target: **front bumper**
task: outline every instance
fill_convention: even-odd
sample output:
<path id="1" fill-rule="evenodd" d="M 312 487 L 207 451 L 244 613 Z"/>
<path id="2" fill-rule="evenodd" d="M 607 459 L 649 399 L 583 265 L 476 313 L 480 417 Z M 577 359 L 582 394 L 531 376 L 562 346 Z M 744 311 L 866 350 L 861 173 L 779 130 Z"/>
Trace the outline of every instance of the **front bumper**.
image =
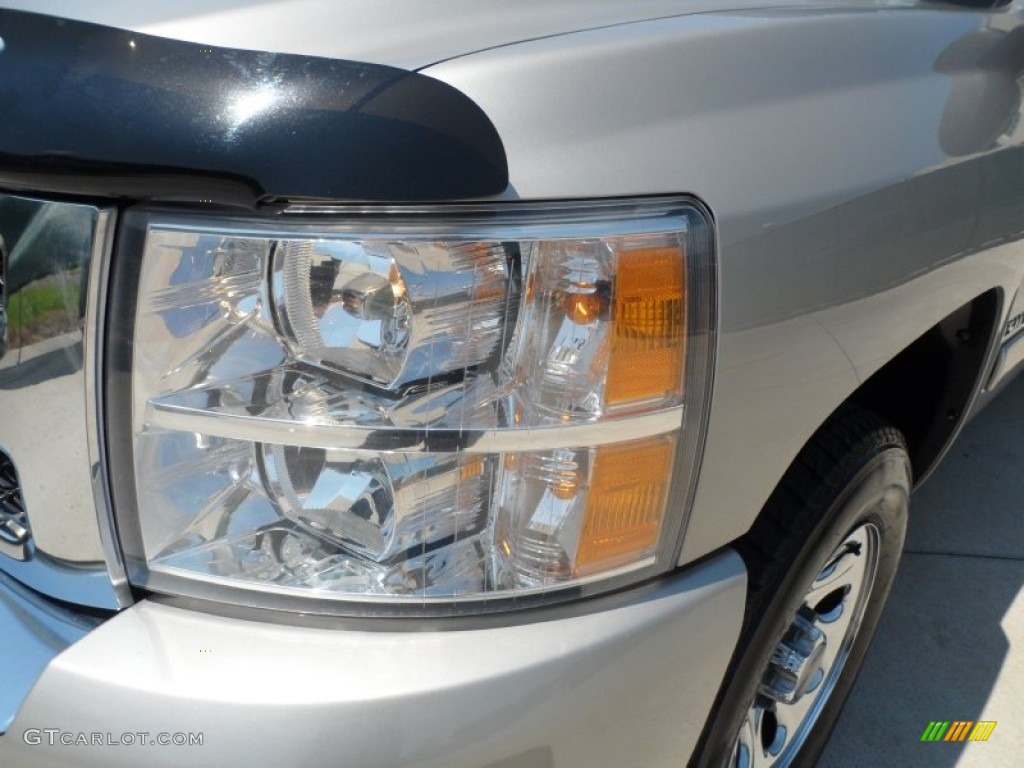
<path id="1" fill-rule="evenodd" d="M 601 611 L 536 617 L 528 624 L 423 632 L 287 626 L 205 614 L 146 600 L 110 619 L 52 658 L 0 741 L 0 763 L 7 768 L 73 766 L 282 766 L 544 768 L 548 766 L 677 766 L 686 761 L 695 744 L 726 669 L 742 620 L 746 580 L 742 560 L 730 551 L 656 585 L 595 604 Z M 5 649 L 7 659 L 17 659 L 44 640 L 19 631 L 19 611 L 0 612 L 0 637 L 27 645 Z M 160 734 L 202 734 L 202 744 L 152 744 Z"/>

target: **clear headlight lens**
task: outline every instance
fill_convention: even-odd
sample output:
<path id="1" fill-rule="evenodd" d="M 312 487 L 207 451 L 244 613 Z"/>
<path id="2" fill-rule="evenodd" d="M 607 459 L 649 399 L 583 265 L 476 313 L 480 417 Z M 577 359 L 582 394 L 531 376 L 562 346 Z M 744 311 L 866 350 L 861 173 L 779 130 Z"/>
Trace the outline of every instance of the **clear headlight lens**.
<path id="1" fill-rule="evenodd" d="M 292 352 L 298 359 L 333 367 L 359 379 L 389 387 L 459 371 L 483 363 L 495 352 L 501 340 L 509 298 L 509 256 L 503 243 L 461 243 L 316 240 L 280 240 L 274 252 L 272 286 L 277 321 Z"/>
<path id="2" fill-rule="evenodd" d="M 126 223 L 144 243 L 141 266 L 119 269 L 119 286 L 137 283 L 129 392 L 133 482 L 124 483 L 118 508 L 132 580 L 155 589 L 257 602 L 266 595 L 415 604 L 527 596 L 565 587 L 605 589 L 672 567 L 701 439 L 712 345 L 713 266 L 708 222 L 696 205 L 665 199 L 644 202 L 450 209 L 438 212 L 369 214 L 355 211 L 326 221 L 291 216 L 274 222 L 131 214 Z"/>

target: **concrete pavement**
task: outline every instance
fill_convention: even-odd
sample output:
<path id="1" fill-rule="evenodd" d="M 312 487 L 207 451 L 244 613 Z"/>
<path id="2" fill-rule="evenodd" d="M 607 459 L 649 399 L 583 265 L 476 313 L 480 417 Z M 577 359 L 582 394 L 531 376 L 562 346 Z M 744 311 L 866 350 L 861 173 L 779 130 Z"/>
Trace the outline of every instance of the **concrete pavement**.
<path id="1" fill-rule="evenodd" d="M 1024 378 L 1019 378 L 994 400 L 963 432 L 932 478 L 912 497 L 909 538 L 893 591 L 865 666 L 820 764 L 821 768 L 852 768 L 886 766 L 933 768 L 1024 765 Z M 987 743 L 921 743 L 921 735 L 931 720 L 993 720 L 999 722 Z"/>

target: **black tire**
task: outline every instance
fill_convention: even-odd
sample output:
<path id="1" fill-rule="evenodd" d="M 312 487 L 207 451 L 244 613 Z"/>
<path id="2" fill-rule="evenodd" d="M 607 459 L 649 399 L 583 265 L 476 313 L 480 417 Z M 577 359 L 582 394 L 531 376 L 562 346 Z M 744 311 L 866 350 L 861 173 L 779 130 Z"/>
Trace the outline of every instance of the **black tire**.
<path id="1" fill-rule="evenodd" d="M 844 408 L 815 434 L 784 477 L 750 532 L 735 545 L 747 565 L 749 576 L 747 610 L 737 649 L 691 766 L 715 768 L 742 763 L 735 753 L 750 754 L 750 745 L 763 751 L 755 756 L 754 765 L 812 766 L 824 747 L 861 666 L 894 579 L 906 532 L 911 471 L 906 444 L 902 434 L 875 414 L 855 408 Z M 827 636 L 824 645 L 848 650 L 844 662 L 828 662 L 824 647 L 799 669 L 821 666 L 822 671 L 800 676 L 822 681 L 816 683 L 801 679 L 796 688 L 815 686 L 793 705 L 777 698 L 790 681 L 780 684 L 779 667 L 769 664 L 784 635 L 790 643 L 810 641 L 795 622 L 798 611 L 818 629 L 828 629 L 831 621 L 842 640 L 838 644 Z M 843 544 L 842 568 L 824 569 Z M 765 752 L 764 742 L 774 740 L 775 755 Z M 859 578 L 859 590 L 840 582 Z M 874 568 L 873 580 L 855 575 Z M 811 611 L 804 598 L 812 599 L 820 613 Z M 777 725 L 783 721 L 791 725 L 782 734 Z M 837 607 L 845 628 L 833 616 Z M 800 706 L 817 710 L 800 715 Z M 828 598 L 818 599 L 822 591 L 830 589 Z M 743 728 L 744 744 L 737 742 Z M 773 693 L 766 696 L 762 683 Z"/>

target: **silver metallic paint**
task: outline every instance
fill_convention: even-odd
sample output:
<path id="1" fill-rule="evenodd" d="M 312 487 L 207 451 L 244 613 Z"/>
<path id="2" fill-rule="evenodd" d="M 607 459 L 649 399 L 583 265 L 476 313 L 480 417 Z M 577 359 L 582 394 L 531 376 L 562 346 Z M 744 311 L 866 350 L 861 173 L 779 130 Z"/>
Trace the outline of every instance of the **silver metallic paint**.
<path id="1" fill-rule="evenodd" d="M 643 20 L 733 8 L 828 7 L 836 4 L 882 6 L 913 4 L 914 0 L 629 0 L 515 0 L 432 0 L 414 5 L 404 0 L 178 0 L 172 3 L 136 0 L 2 0 L 0 7 L 27 10 L 102 24 L 175 39 L 233 48 L 301 54 L 384 64 L 413 69 L 487 48 L 501 47 L 528 40 Z"/>
<path id="2" fill-rule="evenodd" d="M 651 21 L 569 35 L 573 25 L 468 40 L 448 12 L 461 6 L 445 3 L 428 24 L 395 25 L 395 33 L 359 43 L 298 13 L 327 3 L 267 4 L 244 25 L 236 12 L 181 21 L 179 34 L 208 42 L 350 56 L 406 38 L 411 44 L 379 59 L 411 66 L 487 48 L 493 50 L 448 62 L 428 71 L 466 92 L 487 110 L 506 143 L 512 172 L 508 197 L 559 198 L 693 192 L 707 201 L 718 219 L 722 263 L 721 328 L 717 377 L 705 463 L 682 560 L 688 561 L 741 535 L 808 434 L 866 377 L 951 309 L 994 287 L 1010 300 L 1024 276 L 1020 131 L 999 129 L 1022 121 L 1008 113 L 1007 86 L 1021 79 L 1013 57 L 1024 20 L 1024 4 L 993 12 L 867 1 L 819 12 L 752 11 Z M 3 765 L 136 763 L 135 751 L 29 749 L 11 736 L 28 727 L 147 730 L 163 719 L 171 730 L 205 730 L 219 737 L 218 759 L 295 760 L 296 744 L 309 763 L 348 755 L 369 765 L 409 763 L 412 745 L 427 745 L 435 765 L 631 764 L 675 764 L 691 750 L 732 648 L 743 604 L 742 564 L 732 554 L 695 568 L 681 584 L 706 573 L 706 586 L 592 616 L 492 630 L 415 634 L 303 629 L 214 617 L 145 602 L 127 610 L 54 659 L 36 686 L 0 748 Z M 211 761 L 208 748 L 193 754 L 153 751 L 147 759 Z M 132 4 L 95 4 L 129 24 Z M 198 649 L 209 643 L 217 666 L 197 664 Z M 421 30 L 453 29 L 428 45 Z M 390 730 L 411 705 L 418 717 Z M 282 735 L 275 739 L 252 739 L 256 730 Z M 4 638 L 19 623 L 3 616 Z M 69 16 L 87 12 L 67 1 Z M 634 718 L 620 718 L 624 700 Z"/>
<path id="3" fill-rule="evenodd" d="M 1021 88 L 1024 3 L 996 11 L 972 11 L 921 4 L 910 8 L 775 12 L 770 10 L 701 15 L 638 23 L 487 51 L 425 70 L 463 91 L 483 107 L 500 132 L 508 154 L 511 190 L 521 199 L 690 192 L 704 198 L 717 219 L 720 263 L 720 332 L 714 396 L 703 466 L 680 563 L 690 562 L 743 534 L 808 436 L 860 383 L 949 312 L 993 287 L 1012 296 L 1024 273 L 1024 126 Z"/>
<path id="4" fill-rule="evenodd" d="M 641 598 L 609 610 L 518 625 L 453 631 L 376 631 L 285 626 L 212 616 L 146 601 L 121 612 L 53 660 L 32 690 L 0 745 L 0 763 L 7 768 L 46 766 L 308 766 L 335 765 L 388 768 L 459 768 L 587 765 L 596 768 L 677 766 L 693 748 L 728 661 L 741 618 L 746 575 L 739 556 L 729 552 L 707 562 Z M 73 748 L 24 745 L 22 734 L 27 728 L 55 728 L 75 732 L 203 732 L 203 747 L 150 746 Z"/>

